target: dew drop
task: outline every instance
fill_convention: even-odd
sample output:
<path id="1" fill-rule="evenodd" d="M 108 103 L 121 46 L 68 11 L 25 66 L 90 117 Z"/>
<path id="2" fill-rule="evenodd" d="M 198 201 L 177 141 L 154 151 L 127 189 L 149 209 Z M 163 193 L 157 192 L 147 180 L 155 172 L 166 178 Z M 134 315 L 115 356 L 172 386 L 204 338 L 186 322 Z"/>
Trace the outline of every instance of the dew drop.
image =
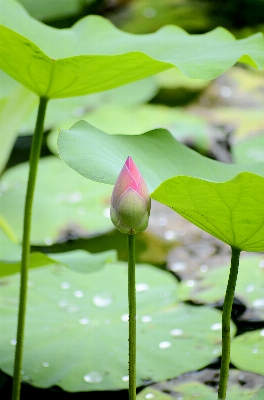
<path id="1" fill-rule="evenodd" d="M 152 320 L 152 316 L 148 315 L 144 315 L 146 316 L 142 316 L 141 321 L 145 323 L 151 322 Z"/>
<path id="2" fill-rule="evenodd" d="M 171 230 L 168 230 L 164 232 L 164 238 L 167 240 L 171 240 L 175 239 L 176 235 L 176 233 L 175 232 Z"/>
<path id="3" fill-rule="evenodd" d="M 128 382 L 129 381 L 129 377 L 130 376 L 126 375 L 122 377 L 122 381 L 124 382 Z"/>
<path id="4" fill-rule="evenodd" d="M 28 288 L 30 288 L 34 287 L 34 283 L 32 281 L 28 281 L 27 284 Z"/>
<path id="5" fill-rule="evenodd" d="M 147 291 L 149 289 L 149 285 L 146 283 L 140 283 L 136 284 L 136 292 L 140 292 Z"/>
<path id="6" fill-rule="evenodd" d="M 77 298 L 80 298 L 84 296 L 84 295 L 83 291 L 79 290 L 77 290 L 74 292 L 74 296 Z"/>
<path id="7" fill-rule="evenodd" d="M 217 322 L 217 323 L 212 324 L 210 328 L 212 331 L 221 330 L 222 326 L 222 323 L 221 322 Z"/>
<path id="8" fill-rule="evenodd" d="M 110 218 L 110 208 L 108 207 L 104 209 L 103 212 L 104 217 L 109 218 Z"/>
<path id="9" fill-rule="evenodd" d="M 204 273 L 208 271 L 208 266 L 204 264 L 205 265 L 201 265 L 200 267 L 200 271 Z"/>
<path id="10" fill-rule="evenodd" d="M 165 349 L 171 347 L 171 342 L 167 341 L 163 341 L 161 342 L 160 342 L 158 346 L 160 347 L 158 348 Z"/>
<path id="11" fill-rule="evenodd" d="M 264 268 L 264 259 L 263 259 L 261 260 L 260 260 L 258 265 L 259 265 L 260 268 Z"/>
<path id="12" fill-rule="evenodd" d="M 186 286 L 189 287 L 194 287 L 196 285 L 196 281 L 192 280 L 187 280 L 186 282 Z"/>
<path id="13" fill-rule="evenodd" d="M 187 265 L 185 264 L 187 263 L 183 262 L 179 261 L 180 262 L 175 262 L 171 265 L 170 269 L 175 272 L 182 271 L 184 271 L 185 270 Z"/>
<path id="14" fill-rule="evenodd" d="M 66 289 L 70 288 L 70 283 L 68 282 L 62 282 L 60 286 L 61 286 L 62 289 Z"/>
<path id="15" fill-rule="evenodd" d="M 85 325 L 89 323 L 91 321 L 87 318 L 86 317 L 79 319 L 79 323 L 82 325 Z"/>
<path id="16" fill-rule="evenodd" d="M 212 354 L 219 354 L 219 349 L 213 349 L 212 352 Z"/>
<path id="17" fill-rule="evenodd" d="M 249 284 L 251 285 L 246 286 L 246 292 L 252 292 L 253 291 L 255 287 L 254 284 Z"/>
<path id="18" fill-rule="evenodd" d="M 44 239 L 44 243 L 47 245 L 51 245 L 53 243 L 53 239 L 50 237 L 45 237 Z"/>
<path id="19" fill-rule="evenodd" d="M 264 298 L 260 298 L 262 299 L 258 299 L 254 300 L 253 305 L 254 307 L 259 308 L 263 308 L 264 306 Z"/>
<path id="20" fill-rule="evenodd" d="M 97 371 L 92 371 L 88 373 L 83 377 L 83 378 L 85 382 L 90 383 L 100 383 L 103 379 L 103 377 L 101 373 Z"/>
<path id="21" fill-rule="evenodd" d="M 124 322 L 127 322 L 129 319 L 129 315 L 128 314 L 124 314 L 121 316 L 121 320 Z"/>
<path id="22" fill-rule="evenodd" d="M 15 338 L 13 339 L 11 339 L 10 342 L 11 345 L 16 345 L 17 342 Z"/>
<path id="23" fill-rule="evenodd" d="M 260 332 L 260 336 L 264 336 L 264 330 L 263 328 Z"/>
<path id="24" fill-rule="evenodd" d="M 252 351 L 253 354 L 255 354 L 259 352 L 260 351 L 256 348 L 255 347 Z"/>
<path id="25" fill-rule="evenodd" d="M 49 367 L 49 363 L 47 362 L 43 362 L 42 365 L 44 367 Z"/>
<path id="26" fill-rule="evenodd" d="M 109 306 L 113 301 L 113 299 L 111 295 L 107 293 L 100 293 L 102 294 L 95 295 L 93 298 L 93 303 L 98 307 L 103 308 Z"/>
<path id="27" fill-rule="evenodd" d="M 153 399 L 154 398 L 154 394 L 150 393 L 148 393 L 145 395 L 145 399 Z"/>
<path id="28" fill-rule="evenodd" d="M 178 328 L 175 328 L 170 331 L 171 336 L 175 337 L 179 337 L 183 336 L 183 330 Z"/>

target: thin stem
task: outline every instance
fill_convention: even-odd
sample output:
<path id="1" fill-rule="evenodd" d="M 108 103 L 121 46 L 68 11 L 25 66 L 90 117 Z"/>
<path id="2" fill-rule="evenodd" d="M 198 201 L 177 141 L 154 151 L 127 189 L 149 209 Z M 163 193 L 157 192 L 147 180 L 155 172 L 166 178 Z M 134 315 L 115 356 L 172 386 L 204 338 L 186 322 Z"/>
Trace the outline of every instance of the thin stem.
<path id="1" fill-rule="evenodd" d="M 239 265 L 240 251 L 232 246 L 232 251 L 231 264 L 229 278 L 223 307 L 222 320 L 222 352 L 220 373 L 220 377 L 218 393 L 218 400 L 225 400 L 226 398 L 227 385 L 228 381 L 230 358 L 230 324 L 231 314 L 236 284 Z"/>
<path id="2" fill-rule="evenodd" d="M 37 171 L 43 135 L 43 130 L 45 115 L 48 99 L 43 97 L 40 98 L 40 99 L 36 124 L 31 148 L 29 166 L 29 172 L 27 188 L 24 211 L 23 239 L 22 248 L 21 273 L 20 284 L 20 291 L 19 304 L 17 329 L 16 346 L 14 365 L 13 377 L 12 400 L 20 400 L 21 375 L 23 352 L 24 337 L 25 319 L 26 311 L 27 289 L 28 271 L 30 252 L 30 236 L 32 213 L 32 208 Z"/>
<path id="3" fill-rule="evenodd" d="M 135 278 L 135 235 L 128 235 L 128 290 L 129 312 L 129 400 L 136 400 L 136 301 Z"/>

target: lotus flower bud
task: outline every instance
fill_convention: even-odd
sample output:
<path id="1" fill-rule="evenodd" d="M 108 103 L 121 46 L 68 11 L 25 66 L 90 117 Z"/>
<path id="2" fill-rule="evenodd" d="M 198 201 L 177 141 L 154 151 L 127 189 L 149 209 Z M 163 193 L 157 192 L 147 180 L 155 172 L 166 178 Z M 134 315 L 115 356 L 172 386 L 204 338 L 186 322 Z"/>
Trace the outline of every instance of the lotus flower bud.
<path id="1" fill-rule="evenodd" d="M 113 190 L 111 201 L 111 210 L 110 208 L 111 219 L 113 223 L 120 232 L 127 234 L 133 235 L 146 229 L 148 225 L 150 210 L 150 198 L 147 186 L 131 157 L 129 155 L 119 175 Z"/>

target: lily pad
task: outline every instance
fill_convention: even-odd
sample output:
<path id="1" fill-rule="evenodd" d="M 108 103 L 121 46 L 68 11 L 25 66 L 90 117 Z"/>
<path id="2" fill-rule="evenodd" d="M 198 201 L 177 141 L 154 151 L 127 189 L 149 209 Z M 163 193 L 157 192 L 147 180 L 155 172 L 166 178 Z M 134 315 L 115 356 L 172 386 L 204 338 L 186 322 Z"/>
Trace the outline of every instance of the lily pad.
<path id="1" fill-rule="evenodd" d="M 151 192 L 166 180 L 177 175 L 186 175 L 216 182 L 225 182 L 241 172 L 246 171 L 260 175 L 264 177 L 264 163 L 257 163 L 250 165 L 237 165 L 221 163 L 202 156 L 180 143 L 165 129 L 159 129 L 136 136 L 118 135 L 109 135 L 84 121 L 80 121 L 69 130 L 61 130 L 58 139 L 58 145 L 60 156 L 72 169 L 89 179 L 114 185 L 128 155 L 132 156 Z"/>
<path id="2" fill-rule="evenodd" d="M 23 372 L 23 379 L 38 387 L 46 387 L 57 385 L 70 392 L 119 389 L 127 388 L 128 363 L 127 280 L 127 264 L 119 262 L 115 264 L 110 264 L 99 272 L 83 276 L 58 265 L 30 270 L 29 275 L 30 285 L 28 295 Z M 191 370 L 202 368 L 221 354 L 221 336 L 220 331 L 211 330 L 211 326 L 221 320 L 221 312 L 207 307 L 195 307 L 177 303 L 177 293 L 178 283 L 170 273 L 145 265 L 141 265 L 136 268 L 137 290 L 137 357 L 138 361 L 137 378 L 137 386 L 142 385 L 144 381 L 150 379 L 158 381 L 174 377 Z M 19 275 L 13 275 L 2 279 L 1 300 L 0 304 L 1 340 L 0 346 L 1 356 L 0 367 L 5 373 L 12 374 L 14 351 L 14 342 L 18 303 Z"/>
<path id="3" fill-rule="evenodd" d="M 112 225 L 109 215 L 109 206 L 112 189 L 112 187 L 91 182 L 86 181 L 72 171 L 58 158 L 53 156 L 40 159 L 34 202 L 33 209 L 33 218 L 31 242 L 34 244 L 44 244 L 49 245 L 58 240 L 65 240 L 68 234 L 82 237 L 111 229 Z M 28 162 L 14 167 L 5 172 L 2 177 L 2 184 L 3 190 L 0 199 L 0 207 L 3 215 L 9 222 L 12 229 L 20 241 L 22 238 L 22 229 L 23 211 L 28 171 Z"/>
<path id="4" fill-rule="evenodd" d="M 264 320 L 264 261 L 263 257 L 257 256 L 242 259 L 240 261 L 239 270 L 236 288 L 235 296 L 248 307 L 254 308 L 255 314 Z M 201 303 L 215 303 L 221 301 L 224 297 L 228 279 L 230 267 L 228 264 L 211 270 L 204 273 L 199 272 L 195 280 L 191 281 L 194 286 L 190 287 L 188 281 L 181 281 L 181 294 L 183 300 L 191 300 Z"/>
<path id="5" fill-rule="evenodd" d="M 263 361 L 264 355 L 264 329 L 245 333 L 235 338 L 232 343 L 231 350 L 231 362 L 238 368 L 255 373 L 262 375 L 264 375 L 264 365 Z"/>
<path id="6" fill-rule="evenodd" d="M 244 172 L 227 182 L 216 183 L 195 178 L 179 176 L 168 180 L 161 184 L 151 195 L 154 199 L 170 207 L 183 217 L 222 241 L 238 249 L 248 251 L 264 251 L 264 178 L 250 173 Z"/>
<path id="7" fill-rule="evenodd" d="M 138 400 L 152 399 L 154 400 L 158 399 L 163 400 L 171 399 L 194 400 L 198 399 L 203 400 L 215 400 L 217 395 L 214 389 L 196 380 L 188 379 L 187 382 L 178 383 L 170 381 L 170 383 L 166 382 L 159 384 L 155 384 L 144 389 L 140 393 L 137 397 Z M 228 386 L 227 395 L 227 400 L 247 400 L 252 399 L 252 395 L 257 394 L 258 387 L 250 388 L 241 386 L 232 382 L 233 376 L 237 373 L 243 374 L 243 371 L 235 371 L 231 370 L 229 374 L 230 378 Z M 158 386 L 160 386 L 160 390 L 156 390 Z M 170 393 L 170 396 L 162 391 Z"/>
<path id="8" fill-rule="evenodd" d="M 72 270 L 76 272 L 83 273 L 89 273 L 96 272 L 103 268 L 105 264 L 111 262 L 115 262 L 117 257 L 116 252 L 112 250 L 94 254 L 81 250 L 77 250 L 73 251 L 61 253 L 47 255 L 39 252 L 34 252 L 30 254 L 29 265 L 29 269 L 38 268 L 48 265 L 53 264 L 61 264 Z M 4 262 L 0 261 L 0 277 L 8 276 L 20 272 L 21 268 L 21 262 Z"/>
<path id="9" fill-rule="evenodd" d="M 102 91 L 144 78 L 175 66 L 190 78 L 213 79 L 228 69 L 238 61 L 244 62 L 261 70 L 264 64 L 264 42 L 262 34 L 257 34 L 242 40 L 235 40 L 232 34 L 222 28 L 218 28 L 208 33 L 199 35 L 190 35 L 182 29 L 175 26 L 167 26 L 153 34 L 145 35 L 135 35 L 122 32 L 116 28 L 107 20 L 98 16 L 89 16 L 80 20 L 70 29 L 56 29 L 48 27 L 29 16 L 22 6 L 13 0 L 3 0 L 1 6 L 0 26 L 1 38 L 1 69 L 20 82 L 38 95 L 50 98 L 58 98 L 76 96 Z"/>

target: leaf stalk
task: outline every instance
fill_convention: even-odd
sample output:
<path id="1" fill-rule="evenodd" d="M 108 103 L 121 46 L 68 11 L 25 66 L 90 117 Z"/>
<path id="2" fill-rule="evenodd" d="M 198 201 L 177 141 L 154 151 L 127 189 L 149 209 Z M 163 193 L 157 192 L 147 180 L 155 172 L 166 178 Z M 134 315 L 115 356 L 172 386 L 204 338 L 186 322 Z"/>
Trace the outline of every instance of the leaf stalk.
<path id="1" fill-rule="evenodd" d="M 239 266 L 240 252 L 242 251 L 234 247 L 231 247 L 232 252 L 231 261 L 230 272 L 226 291 L 223 308 L 222 317 L 222 352 L 220 374 L 219 386 L 218 393 L 218 400 L 226 400 L 226 394 L 228 381 L 230 358 L 230 324 L 232 308 L 237 278 Z"/>
<path id="2" fill-rule="evenodd" d="M 136 300 L 135 277 L 135 235 L 128 235 L 128 291 L 129 313 L 129 400 L 136 400 Z"/>
<path id="3" fill-rule="evenodd" d="M 27 189 L 24 210 L 23 235 L 22 251 L 21 270 L 20 285 L 19 304 L 17 330 L 15 355 L 13 375 L 12 400 L 20 400 L 21 378 L 21 374 L 23 357 L 24 337 L 26 310 L 27 294 L 28 274 L 30 251 L 30 238 L 32 214 L 32 210 L 34 194 L 38 165 L 42 143 L 44 122 L 48 99 L 45 97 L 40 97 L 37 119 L 30 152 L 29 171 Z"/>

